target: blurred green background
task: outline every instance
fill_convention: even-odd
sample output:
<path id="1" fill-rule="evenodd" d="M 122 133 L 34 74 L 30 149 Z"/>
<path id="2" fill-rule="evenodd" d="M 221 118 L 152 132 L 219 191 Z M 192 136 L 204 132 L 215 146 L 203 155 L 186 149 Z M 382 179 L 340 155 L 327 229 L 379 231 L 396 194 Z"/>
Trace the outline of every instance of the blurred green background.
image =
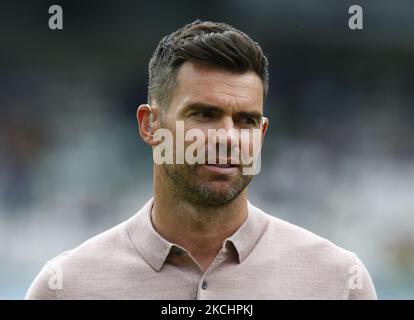
<path id="1" fill-rule="evenodd" d="M 174 1 L 19 1 L 0 1 L 0 299 L 21 299 L 45 261 L 132 216 L 152 194 L 152 156 L 149 148 L 139 139 L 135 115 L 137 105 L 146 101 L 147 63 L 161 37 L 198 18 L 229 23 L 247 33 L 260 43 L 270 62 L 270 93 L 264 109 L 271 123 L 262 155 L 262 170 L 249 187 L 251 202 L 269 213 L 308 229 L 359 255 L 372 275 L 379 297 L 383 299 L 403 299 L 414 298 L 414 131 L 414 2 L 409 0 L 346 1 L 248 0 Z M 364 11 L 364 30 L 352 31 L 348 28 L 348 8 L 353 4 L 360 4 Z M 64 30 L 51 31 L 48 27 L 48 7 L 54 3 L 63 7 Z"/>

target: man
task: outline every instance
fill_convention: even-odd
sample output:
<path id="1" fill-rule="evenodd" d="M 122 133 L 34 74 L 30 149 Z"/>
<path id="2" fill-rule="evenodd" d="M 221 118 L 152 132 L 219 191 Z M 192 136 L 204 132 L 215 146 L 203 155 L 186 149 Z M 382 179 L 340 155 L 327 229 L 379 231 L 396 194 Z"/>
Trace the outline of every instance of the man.
<path id="1" fill-rule="evenodd" d="M 247 201 L 247 186 L 253 176 L 243 172 L 248 162 L 238 161 L 243 153 L 233 155 L 233 141 L 243 142 L 241 131 L 259 132 L 261 145 L 269 122 L 263 116 L 263 106 L 268 86 L 267 60 L 258 44 L 252 41 L 247 35 L 228 25 L 221 23 L 194 21 L 161 40 L 149 64 L 149 102 L 138 107 L 137 114 L 140 137 L 153 149 L 154 159 L 162 142 L 157 132 L 162 129 L 168 130 L 176 140 L 180 123 L 185 133 L 196 128 L 200 134 L 198 140 L 204 143 L 199 153 L 207 157 L 204 163 L 179 162 L 179 153 L 189 149 L 192 141 L 186 140 L 182 150 L 178 150 L 178 141 L 172 150 L 165 149 L 164 155 L 172 155 L 173 162 L 154 162 L 153 198 L 134 216 L 125 222 L 87 241 L 75 249 L 63 253 L 48 262 L 33 283 L 27 294 L 27 299 L 309 299 L 375 299 L 376 295 L 371 279 L 363 264 L 355 255 L 303 229 L 266 214 Z M 224 129 L 227 134 L 225 140 L 213 140 L 211 131 Z M 247 139 L 249 152 L 255 149 L 251 133 Z M 222 153 L 223 144 L 230 148 Z"/>

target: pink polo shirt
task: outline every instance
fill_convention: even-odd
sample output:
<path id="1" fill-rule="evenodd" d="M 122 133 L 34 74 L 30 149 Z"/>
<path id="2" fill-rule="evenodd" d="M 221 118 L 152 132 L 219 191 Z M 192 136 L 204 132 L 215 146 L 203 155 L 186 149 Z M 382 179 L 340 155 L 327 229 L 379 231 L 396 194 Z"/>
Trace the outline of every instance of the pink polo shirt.
<path id="1" fill-rule="evenodd" d="M 33 282 L 26 295 L 26 299 L 377 299 L 376 293 L 370 276 L 362 263 L 354 253 L 347 251 L 308 231 L 267 214 L 249 203 L 247 220 L 235 233 L 224 241 L 223 247 L 207 270 L 203 272 L 193 258 L 185 249 L 163 239 L 152 226 L 150 214 L 153 203 L 151 198 L 140 211 L 128 220 L 88 240 L 76 248 L 65 252 L 47 262 Z"/>

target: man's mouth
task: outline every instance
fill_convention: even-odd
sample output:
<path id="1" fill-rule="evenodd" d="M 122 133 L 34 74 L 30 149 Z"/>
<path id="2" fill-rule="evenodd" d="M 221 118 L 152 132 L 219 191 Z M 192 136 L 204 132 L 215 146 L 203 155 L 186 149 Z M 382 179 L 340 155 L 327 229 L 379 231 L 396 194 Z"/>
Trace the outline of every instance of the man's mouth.
<path id="1" fill-rule="evenodd" d="M 230 158 L 219 158 L 215 159 L 209 159 L 206 164 L 207 165 L 214 165 L 220 167 L 238 167 L 240 166 L 239 162 L 240 163 L 238 159 Z"/>
<path id="2" fill-rule="evenodd" d="M 220 161 L 218 161 L 214 164 L 206 164 L 202 166 L 204 167 L 211 172 L 220 174 L 231 175 L 237 173 L 239 169 L 239 165 L 237 164 L 232 164 L 231 161 L 227 161 L 229 162 L 224 164 L 217 163 Z"/>
<path id="3" fill-rule="evenodd" d="M 238 167 L 238 165 L 230 164 L 211 164 L 214 166 L 225 168 L 234 167 Z"/>

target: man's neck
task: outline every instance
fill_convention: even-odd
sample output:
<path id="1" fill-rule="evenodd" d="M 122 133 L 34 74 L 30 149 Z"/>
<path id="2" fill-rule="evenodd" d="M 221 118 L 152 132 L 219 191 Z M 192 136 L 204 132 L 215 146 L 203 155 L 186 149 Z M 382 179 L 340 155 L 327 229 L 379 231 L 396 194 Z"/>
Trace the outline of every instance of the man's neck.
<path id="1" fill-rule="evenodd" d="M 201 207 L 195 206 L 184 199 L 174 196 L 165 189 L 165 184 L 161 184 L 154 180 L 154 204 L 151 216 L 152 223 L 156 231 L 165 239 L 186 249 L 197 261 L 203 271 L 205 271 L 222 247 L 224 240 L 234 234 L 244 222 L 247 218 L 248 213 L 247 206 L 247 189 L 244 190 L 237 198 L 225 205 L 216 207 Z"/>

